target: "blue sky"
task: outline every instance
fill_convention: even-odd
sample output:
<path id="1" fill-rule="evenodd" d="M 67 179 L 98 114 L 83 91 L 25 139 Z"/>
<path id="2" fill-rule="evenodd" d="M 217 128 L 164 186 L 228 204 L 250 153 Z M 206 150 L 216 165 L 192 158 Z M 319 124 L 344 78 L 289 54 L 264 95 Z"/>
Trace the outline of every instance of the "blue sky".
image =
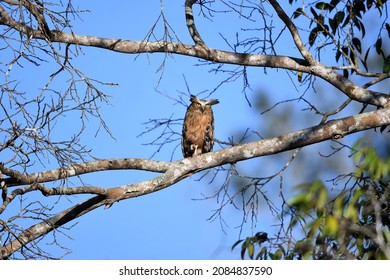
<path id="1" fill-rule="evenodd" d="M 219 206 L 216 198 L 205 200 L 201 197 L 213 195 L 224 179 L 221 173 L 214 182 L 209 185 L 209 176 L 199 181 L 202 174 L 197 174 L 171 187 L 149 195 L 116 203 L 108 210 L 98 209 L 81 217 L 75 226 L 66 232 L 72 239 L 58 235 L 63 245 L 73 251 L 64 259 L 240 259 L 239 249 L 231 251 L 231 246 L 240 236 L 240 225 L 242 221 L 242 212 L 232 207 L 226 207 L 223 213 L 224 224 L 218 219 L 211 221 L 207 220 Z M 82 53 L 71 62 L 90 77 L 105 82 L 113 82 L 119 85 L 102 87 L 105 93 L 111 96 L 111 105 L 101 107 L 101 113 L 116 140 L 111 139 L 104 131 L 94 135 L 99 125 L 96 120 L 90 119 L 83 141 L 97 158 L 147 158 L 154 154 L 156 147 L 144 144 L 153 141 L 158 134 L 151 133 L 138 137 L 148 126 L 144 124 L 151 119 L 168 118 L 179 119 L 184 117 L 186 107 L 174 100 L 181 96 L 188 103 L 188 95 L 185 78 L 192 93 L 204 97 L 224 79 L 224 74 L 214 75 L 207 66 L 194 66 L 200 62 L 190 57 L 169 56 L 165 59 L 164 54 L 143 54 L 139 56 L 116 53 L 94 48 L 81 47 Z M 137 40 L 143 40 L 160 13 L 160 2 L 149 0 L 135 3 L 131 1 L 116 1 L 108 5 L 106 1 L 74 1 L 73 6 L 91 10 L 73 22 L 73 30 L 76 34 Z M 218 98 L 221 102 L 214 107 L 216 138 L 227 141 L 232 134 L 245 132 L 248 127 L 265 137 L 278 135 L 286 131 L 274 130 L 272 135 L 262 135 L 260 128 L 266 117 L 249 106 L 242 92 L 242 76 L 235 81 L 225 84 L 213 93 L 212 98 Z M 257 95 L 266 92 L 271 94 L 265 97 L 272 102 L 299 97 L 299 89 L 295 88 L 287 74 L 281 70 L 252 69 L 247 70 L 252 89 L 248 91 L 248 99 L 254 103 Z M 219 32 L 231 40 L 240 29 L 237 14 L 218 14 L 212 21 L 198 20 L 198 28 L 209 47 L 229 50 Z M 159 175 L 140 171 L 109 171 L 83 176 L 83 180 L 89 184 L 108 188 L 141 181 Z M 183 43 L 192 43 L 185 26 L 183 1 L 164 1 L 164 14 L 173 30 Z M 30 89 L 38 90 L 58 65 L 48 66 L 44 69 L 25 64 L 23 68 L 14 71 L 15 78 L 23 77 Z M 246 237 L 258 231 L 269 231 L 277 222 L 264 205 L 261 209 L 256 226 L 252 227 L 250 223 L 244 226 L 241 237 Z M 260 159 L 241 164 L 240 168 L 268 176 L 283 166 L 284 161 L 267 161 Z M 180 142 L 176 141 L 155 154 L 154 159 L 168 161 L 182 159 L 180 148 L 175 149 Z M 65 116 L 57 128 L 59 138 L 71 133 L 76 124 L 71 116 Z M 289 37 L 282 36 L 283 43 L 278 51 L 282 54 L 298 55 Z M 276 179 L 269 187 L 268 192 L 277 196 L 279 183 Z M 70 205 L 66 198 L 61 198 L 57 205 L 60 209 Z M 305 122 L 297 122 L 288 131 L 305 127 Z M 81 195 L 69 199 L 73 202 L 82 201 L 87 198 Z M 156 37 L 160 39 L 162 24 L 157 24 Z M 305 180 L 294 174 L 290 174 L 296 183 Z M 314 126 L 321 119 L 314 117 L 310 121 Z M 58 83 L 59 88 L 66 86 L 66 80 Z M 182 126 L 178 125 L 173 128 L 180 134 Z M 158 71 L 162 62 L 166 62 L 163 70 Z M 46 168 L 37 166 L 38 171 Z M 50 242 L 50 235 L 44 242 Z M 225 69 L 235 69 L 234 65 Z M 292 153 L 286 153 L 286 159 Z M 301 116 L 309 116 L 308 112 Z"/>
<path id="2" fill-rule="evenodd" d="M 239 227 L 242 217 L 241 212 L 229 208 L 224 211 L 224 218 L 227 222 L 223 229 L 219 220 L 208 222 L 213 210 L 219 207 L 215 199 L 201 200 L 202 195 L 212 195 L 219 186 L 218 184 L 208 184 L 208 180 L 196 181 L 201 175 L 195 175 L 165 190 L 149 195 L 117 203 L 108 210 L 99 209 L 81 218 L 78 225 L 71 230 L 72 241 L 66 241 L 74 252 L 65 258 L 72 259 L 94 258 L 99 259 L 239 259 L 239 250 L 231 251 L 230 247 L 239 237 Z M 184 79 L 184 75 L 192 94 L 198 94 L 216 87 L 222 78 L 208 72 L 208 68 L 193 65 L 199 63 L 196 59 L 176 56 L 167 58 L 163 72 L 156 72 L 164 59 L 164 54 L 144 54 L 139 56 L 111 53 L 104 50 L 82 48 L 85 54 L 74 61 L 90 76 L 105 81 L 118 83 L 119 87 L 109 87 L 106 92 L 111 96 L 112 107 L 104 108 L 103 115 L 117 141 L 112 141 L 103 132 L 94 143 L 93 148 L 95 155 L 102 158 L 121 157 L 150 157 L 157 148 L 143 145 L 153 140 L 156 134 L 136 137 L 146 129 L 144 123 L 150 119 L 171 117 L 176 118 L 183 118 L 186 107 L 166 97 L 178 98 L 180 91 L 188 94 Z M 90 9 L 90 13 L 82 15 L 83 22 L 74 25 L 74 32 L 82 34 L 137 40 L 142 40 L 146 35 L 160 13 L 159 1 L 146 1 L 144 5 L 139 4 L 135 5 L 127 1 L 117 1 L 115 6 L 95 3 L 82 8 Z M 238 130 L 243 132 L 243 123 L 252 124 L 253 114 L 241 92 L 242 81 L 238 81 L 221 87 L 211 98 L 219 98 L 221 103 L 214 107 L 216 133 L 216 137 L 225 140 Z M 199 30 L 207 30 L 203 38 L 211 47 L 228 49 L 219 34 L 221 26 L 233 36 L 238 29 L 232 20 L 231 27 L 226 27 L 226 20 L 215 18 L 213 22 L 209 21 L 199 22 Z M 185 26 L 183 6 L 176 1 L 164 1 L 164 14 L 179 38 L 186 43 L 192 43 Z M 155 175 L 137 171 L 121 172 L 94 174 L 90 176 L 93 181 L 97 180 L 101 185 L 109 187 L 140 181 Z M 155 155 L 155 159 L 170 161 L 172 151 L 179 142 L 176 142 Z M 260 79 L 253 80 L 253 91 L 261 84 L 261 80 L 270 78 L 261 75 L 262 70 L 257 69 L 250 75 L 259 75 Z M 173 160 L 183 158 L 179 147 L 173 155 Z M 250 227 L 244 230 L 244 238 L 252 233 Z M 181 132 L 181 126 L 176 126 L 177 132 Z M 161 34 L 161 24 L 156 31 Z M 189 97 L 183 97 L 187 103 Z M 257 230 L 264 230 L 261 225 Z M 226 112 L 239 112 L 234 114 Z"/>

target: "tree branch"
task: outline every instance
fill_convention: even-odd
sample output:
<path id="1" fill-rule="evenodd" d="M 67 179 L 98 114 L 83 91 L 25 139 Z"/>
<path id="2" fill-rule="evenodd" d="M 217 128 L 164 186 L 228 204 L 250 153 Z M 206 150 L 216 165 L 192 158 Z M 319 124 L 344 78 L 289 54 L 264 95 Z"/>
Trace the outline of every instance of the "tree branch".
<path id="1" fill-rule="evenodd" d="M 269 0 L 270 4 L 272 5 L 276 12 L 279 17 L 283 22 L 289 30 L 293 39 L 293 40 L 299 51 L 305 59 L 309 64 L 310 65 L 315 65 L 319 63 L 311 54 L 307 49 L 304 44 L 302 40 L 298 30 L 295 25 L 287 15 L 278 3 L 278 1 L 274 0 Z"/>
<path id="2" fill-rule="evenodd" d="M 385 94 L 360 87 L 330 68 L 319 63 L 311 63 L 308 55 L 304 55 L 305 59 L 286 56 L 238 53 L 225 51 L 209 48 L 201 47 L 174 42 L 150 41 L 139 41 L 125 40 L 114 38 L 106 38 L 73 34 L 52 30 L 51 33 L 51 41 L 56 42 L 83 46 L 96 47 L 122 53 L 134 54 L 147 53 L 170 53 L 200 58 L 206 60 L 219 63 L 260 67 L 281 68 L 311 74 L 320 77 L 334 86 L 344 93 L 350 98 L 362 103 L 366 103 L 382 107 L 388 106 L 390 98 Z M 0 5 L 0 24 L 6 25 L 15 29 L 22 33 L 30 35 L 33 38 L 47 40 L 47 36 L 42 31 L 32 29 L 10 18 Z M 187 4 L 195 3 L 193 0 Z"/>
<path id="3" fill-rule="evenodd" d="M 110 206 L 115 202 L 130 198 L 144 195 L 161 190 L 174 184 L 192 175 L 201 171 L 226 164 L 231 164 L 252 158 L 274 154 L 310 145 L 331 139 L 337 139 L 356 132 L 390 124 L 390 109 L 382 109 L 372 112 L 364 113 L 353 116 L 331 121 L 320 125 L 285 134 L 280 136 L 249 143 L 235 146 L 210 153 L 203 154 L 192 158 L 188 158 L 170 163 L 158 163 L 160 172 L 167 168 L 163 174 L 155 178 L 138 183 L 111 188 L 106 190 L 104 195 L 97 195 L 64 211 L 45 221 L 31 227 L 22 232 L 17 238 L 0 249 L 5 259 L 14 252 L 33 240 L 82 215 L 103 205 Z M 128 160 L 117 160 L 118 168 L 124 166 Z M 143 160 L 149 167 L 157 161 Z M 78 170 L 74 167 L 68 167 L 67 170 Z"/>
<path id="4" fill-rule="evenodd" d="M 79 203 L 65 210 L 51 218 L 46 220 L 31 227 L 25 230 L 15 239 L 4 246 L 0 248 L 0 252 L 2 255 L 2 259 L 6 259 L 15 252 L 27 244 L 40 237 L 81 216 L 88 212 L 93 210 L 101 206 L 105 198 L 106 197 L 97 195 L 81 203 Z"/>
<path id="5" fill-rule="evenodd" d="M 186 24 L 191 37 L 196 45 L 200 44 L 201 45 L 206 46 L 199 33 L 195 25 L 195 23 L 193 13 L 193 9 L 192 7 L 194 3 L 196 3 L 197 0 L 186 0 L 185 3 L 185 12 Z"/>
<path id="6" fill-rule="evenodd" d="M 302 72 L 320 77 L 334 86 L 344 93 L 351 99 L 362 103 L 380 106 L 386 108 L 373 112 L 365 113 L 324 123 L 329 116 L 344 106 L 340 106 L 337 110 L 324 114 L 323 122 L 319 125 L 264 140 L 239 145 L 195 157 L 169 162 L 141 159 L 109 159 L 73 164 L 76 160 L 68 161 L 62 160 L 61 164 L 72 164 L 67 167 L 29 174 L 25 174 L 6 167 L 0 161 L 0 186 L 3 202 L 0 206 L 0 213 L 4 212 L 11 201 L 30 192 L 40 192 L 45 196 L 87 194 L 89 199 L 52 216 L 46 215 L 38 219 L 38 223 L 26 229 L 22 228 L 15 233 L 7 230 L 7 222 L 0 220 L 0 229 L 10 233 L 11 238 L 6 240 L 6 244 L 0 248 L 1 258 L 6 258 L 33 241 L 77 218 L 103 205 L 107 208 L 119 201 L 152 193 L 173 185 L 198 172 L 227 164 L 233 165 L 237 162 L 300 148 L 331 139 L 337 139 L 349 134 L 390 124 L 389 95 L 367 89 L 368 86 L 388 77 L 389 74 L 384 74 L 363 86 L 357 85 L 334 70 L 318 62 L 306 48 L 295 25 L 275 0 L 269 1 L 280 18 L 289 30 L 294 42 L 303 58 L 275 55 L 266 55 L 231 52 L 208 48 L 202 39 L 195 25 L 193 10 L 196 0 L 185 0 L 185 14 L 187 28 L 195 45 L 189 45 L 178 42 L 166 41 L 167 35 L 160 41 L 137 41 L 79 35 L 50 29 L 45 18 L 44 7 L 39 1 L 35 4 L 31 1 L 15 1 L 7 0 L 8 5 L 18 5 L 21 11 L 8 13 L 0 4 L 0 24 L 20 33 L 19 42 L 24 43 L 26 49 L 34 49 L 34 40 L 45 40 L 55 52 L 52 42 L 67 44 L 65 59 L 60 70 L 67 64 L 69 45 L 95 47 L 128 54 L 153 53 L 169 53 L 194 57 L 221 64 L 229 64 L 258 67 L 279 68 Z M 56 188 L 47 187 L 42 183 L 61 180 L 93 172 L 134 169 L 162 173 L 154 178 L 141 182 L 112 187 L 104 186 L 63 187 L 63 184 Z M 8 148 L 20 136 L 10 128 L 8 133 L 10 137 L 3 146 Z M 43 114 L 45 112 L 60 114 L 54 105 L 49 111 L 42 110 L 42 114 L 36 119 L 45 123 L 50 114 Z M 24 13 L 29 15 L 29 23 L 23 22 Z M 24 129 L 37 134 L 35 126 Z M 22 15 L 20 20 L 14 20 L 15 14 Z M 65 147 L 71 147 L 75 143 L 73 139 Z M 87 85 L 97 91 L 92 85 Z M 23 42 L 26 36 L 29 39 Z M 9 192 L 10 186 L 14 189 Z M 200 1 L 200 6 L 205 2 Z"/>
<path id="7" fill-rule="evenodd" d="M 2 174 L 9 176 L 9 178 L 4 179 L 4 183 L 8 186 L 29 185 L 27 184 L 41 183 L 59 180 L 88 173 L 111 170 L 124 170 L 122 169 L 131 170 L 129 169 L 138 170 L 142 170 L 161 173 L 166 171 L 171 163 L 167 162 L 134 158 L 125 158 L 123 159 L 113 159 L 99 160 L 77 164 L 63 168 L 56 169 L 48 171 L 34 173 L 32 174 L 23 174 L 14 170 L 9 169 L 0 163 L 0 170 Z"/>

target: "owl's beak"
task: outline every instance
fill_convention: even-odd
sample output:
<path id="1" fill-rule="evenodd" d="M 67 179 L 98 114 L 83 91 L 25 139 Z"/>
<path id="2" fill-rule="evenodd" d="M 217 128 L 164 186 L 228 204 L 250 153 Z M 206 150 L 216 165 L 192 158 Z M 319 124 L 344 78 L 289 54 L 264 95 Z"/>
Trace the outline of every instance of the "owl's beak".
<path id="1" fill-rule="evenodd" d="M 206 108 L 207 107 L 202 105 L 201 108 L 202 114 L 205 110 Z"/>

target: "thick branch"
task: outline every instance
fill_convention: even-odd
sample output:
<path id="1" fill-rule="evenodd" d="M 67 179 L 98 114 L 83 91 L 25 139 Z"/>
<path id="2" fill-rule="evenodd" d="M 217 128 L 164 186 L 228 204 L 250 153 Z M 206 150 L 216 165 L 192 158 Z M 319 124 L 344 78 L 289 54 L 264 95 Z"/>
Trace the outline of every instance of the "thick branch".
<path id="1" fill-rule="evenodd" d="M 169 167 L 170 163 L 166 162 L 133 158 L 134 159 L 127 158 L 122 159 L 115 159 L 99 160 L 78 164 L 58 169 L 30 174 L 23 174 L 7 168 L 0 164 L 0 170 L 2 174 L 9 176 L 9 178 L 4 179 L 5 184 L 9 186 L 26 185 L 38 183 L 42 183 L 59 180 L 88 173 L 110 170 L 124 170 L 122 169 L 131 170 L 142 170 L 161 173 L 166 171 Z"/>
<path id="2" fill-rule="evenodd" d="M 348 79 L 326 66 L 322 64 L 313 57 L 304 44 L 297 28 L 290 18 L 287 15 L 276 0 L 270 0 L 270 2 L 280 18 L 289 30 L 295 44 L 302 55 L 311 67 L 311 74 L 320 77 L 329 82 L 344 93 L 350 98 L 363 103 L 367 103 L 379 106 L 386 107 L 389 103 L 389 99 L 388 95 L 379 94 L 376 92 L 370 92 L 369 95 L 367 90 L 354 84 Z"/>
<path id="3" fill-rule="evenodd" d="M 350 134 L 385 125 L 390 125 L 390 109 L 384 109 L 376 111 L 331 121 L 320 125 L 293 132 L 280 136 L 266 139 L 259 141 L 235 146 L 214 152 L 201 155 L 194 158 L 189 158 L 179 161 L 173 162 L 170 168 L 162 175 L 153 179 L 137 184 L 133 184 L 111 189 L 112 192 L 121 193 L 122 191 L 123 198 L 127 198 L 142 195 L 165 188 L 197 172 L 226 164 L 230 164 L 249 159 L 278 153 L 303 147 L 331 139 L 338 139 Z"/>
<path id="4" fill-rule="evenodd" d="M 23 6 L 25 6 L 28 11 L 34 16 L 37 21 L 39 28 L 48 38 L 50 38 L 51 32 L 51 31 L 45 19 L 44 14 L 42 11 L 42 8 L 39 8 L 36 6 L 30 1 L 22 0 L 24 1 L 20 1 Z"/>
<path id="5" fill-rule="evenodd" d="M 230 164 L 249 159 L 282 152 L 306 146 L 327 140 L 336 138 L 340 138 L 346 135 L 384 125 L 390 125 L 390 109 L 383 109 L 376 111 L 362 114 L 328 122 L 328 123 L 297 131 L 280 136 L 240 145 L 210 153 L 165 164 L 169 165 L 168 169 L 161 175 L 157 177 L 143 182 L 107 189 L 104 195 L 98 195 L 93 197 L 66 210 L 43 222 L 33 226 L 24 231 L 20 236 L 0 249 L 4 259 L 26 244 L 64 224 L 78 217 L 103 205 L 109 206 L 114 202 L 155 192 L 170 186 L 197 172 L 207 169 L 226 164 Z"/>
<path id="6" fill-rule="evenodd" d="M 336 87 L 350 98 L 359 102 L 384 107 L 388 106 L 389 100 L 389 96 L 379 92 L 368 90 L 358 86 L 330 68 L 318 63 L 311 63 L 303 59 L 285 56 L 283 56 L 237 53 L 208 48 L 182 44 L 183 43 L 155 41 L 135 41 L 112 38 L 104 38 L 92 36 L 79 35 L 61 32 L 57 30 L 51 30 L 51 42 L 57 42 L 101 48 L 123 53 L 133 54 L 146 53 L 171 53 L 175 54 L 195 57 L 214 62 L 229 64 L 260 67 L 280 68 L 307 73 L 320 77 Z M 10 18 L 0 5 L 0 24 L 9 26 L 36 39 L 47 39 L 46 34 L 39 30 L 34 30 Z M 304 55 L 306 59 L 309 57 Z"/>
<path id="7" fill-rule="evenodd" d="M 0 252 L 2 255 L 2 259 L 6 259 L 15 252 L 27 244 L 38 238 L 59 227 L 83 215 L 88 212 L 93 210 L 101 206 L 103 201 L 105 197 L 97 195 L 81 203 L 75 205 L 58 214 L 53 217 L 31 227 L 22 232 L 16 239 L 2 247 L 0 247 Z"/>

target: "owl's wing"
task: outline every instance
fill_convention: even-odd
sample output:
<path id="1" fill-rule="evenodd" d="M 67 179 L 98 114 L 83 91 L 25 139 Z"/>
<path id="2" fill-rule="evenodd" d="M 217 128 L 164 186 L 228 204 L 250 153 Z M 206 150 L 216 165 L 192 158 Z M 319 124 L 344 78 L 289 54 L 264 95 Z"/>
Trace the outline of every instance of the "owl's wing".
<path id="1" fill-rule="evenodd" d="M 214 130 L 213 121 L 211 124 L 207 125 L 207 128 L 206 128 L 204 137 L 203 146 L 202 152 L 205 153 L 212 151 L 214 143 Z"/>
<path id="2" fill-rule="evenodd" d="M 193 152 L 190 148 L 190 145 L 188 141 L 187 140 L 187 127 L 186 122 L 184 122 L 182 132 L 182 141 L 181 145 L 182 149 L 182 153 L 185 158 L 190 157 L 191 157 Z"/>

